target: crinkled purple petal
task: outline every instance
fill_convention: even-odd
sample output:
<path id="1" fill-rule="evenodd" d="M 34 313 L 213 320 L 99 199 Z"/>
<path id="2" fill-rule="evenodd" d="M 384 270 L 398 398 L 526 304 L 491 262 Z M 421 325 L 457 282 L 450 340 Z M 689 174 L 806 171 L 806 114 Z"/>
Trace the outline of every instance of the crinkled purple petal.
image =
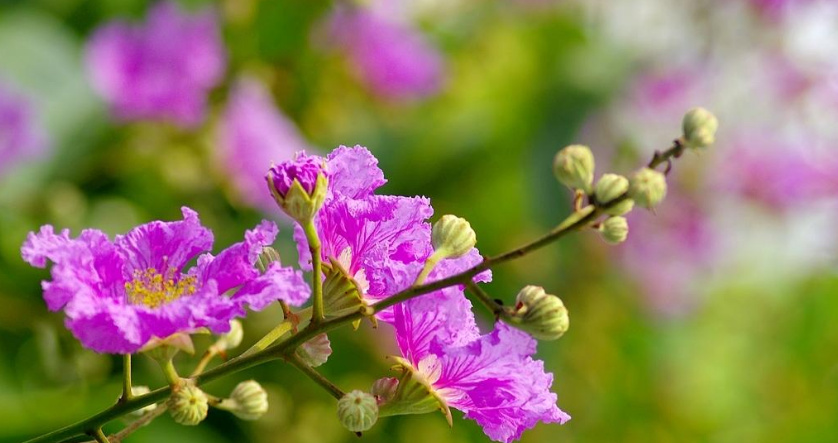
<path id="1" fill-rule="evenodd" d="M 171 269 L 180 271 L 188 261 L 200 253 L 212 249 L 213 235 L 211 231 L 201 225 L 197 213 L 189 208 L 183 206 L 182 211 L 184 219 L 180 221 L 169 222 L 155 221 L 142 225 L 123 235 L 117 235 L 114 242 L 125 260 L 129 265 L 128 274 L 126 278 L 130 279 L 134 270 L 142 271 L 151 268 L 163 273 Z"/>
<path id="2" fill-rule="evenodd" d="M 310 297 L 310 288 L 301 272 L 290 267 L 284 267 L 274 262 L 265 274 L 248 282 L 232 297 L 233 301 L 240 305 L 247 303 L 251 309 L 258 310 L 263 309 L 273 302 L 280 300 L 294 306 L 302 306 Z"/>
<path id="3" fill-rule="evenodd" d="M 329 188 L 332 195 L 355 199 L 361 199 L 371 195 L 378 188 L 387 182 L 382 171 L 378 166 L 378 161 L 367 148 L 357 145 L 351 148 L 341 145 L 330 153 L 327 158 L 327 162 L 329 173 Z"/>
<path id="4" fill-rule="evenodd" d="M 234 244 L 214 257 L 212 254 L 205 254 L 200 257 L 198 263 L 198 274 L 203 282 L 212 279 L 216 281 L 220 294 L 225 292 L 259 276 L 259 272 L 255 269 L 254 265 L 263 248 L 272 244 L 278 233 L 278 229 L 275 223 L 263 220 L 260 224 L 253 229 L 245 232 L 245 241 Z"/>
<path id="5" fill-rule="evenodd" d="M 560 410 L 556 405 L 557 396 L 550 391 L 553 379 L 552 374 L 544 372 L 543 362 L 531 359 L 531 355 L 535 353 L 537 342 L 527 334 L 502 323 L 497 323 L 494 331 L 465 346 L 455 347 L 445 345 L 438 341 L 431 344 L 431 352 L 438 357 L 442 372 L 439 379 L 434 385 L 435 389 L 447 391 L 451 399 L 449 405 L 465 412 L 466 418 L 474 419 L 484 428 L 484 432 L 495 441 L 508 442 L 519 439 L 524 431 L 533 427 L 540 421 L 547 423 L 563 423 L 570 419 L 569 415 Z"/>
<path id="6" fill-rule="evenodd" d="M 307 155 L 303 152 L 298 152 L 294 159 L 284 161 L 271 167 L 268 176 L 265 178 L 269 181 L 273 180 L 273 185 L 280 195 L 284 196 L 287 194 L 295 180 L 299 182 L 303 189 L 309 194 L 313 192 L 316 185 L 318 176 L 322 173 L 328 175 L 324 167 L 325 162 L 323 158 L 318 156 L 311 156 Z"/>

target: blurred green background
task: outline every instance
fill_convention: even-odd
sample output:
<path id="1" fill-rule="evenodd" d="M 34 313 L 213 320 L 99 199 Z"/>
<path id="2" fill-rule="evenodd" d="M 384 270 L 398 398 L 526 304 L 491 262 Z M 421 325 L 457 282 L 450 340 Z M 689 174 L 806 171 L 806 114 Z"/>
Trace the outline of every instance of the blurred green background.
<path id="1" fill-rule="evenodd" d="M 430 196 L 437 214 L 453 213 L 471 220 L 483 254 L 497 254 L 542 234 L 570 211 L 570 194 L 551 177 L 551 158 L 560 147 L 575 142 L 595 143 L 601 172 L 610 168 L 625 174 L 680 133 L 678 112 L 659 121 L 630 124 L 632 131 L 664 134 L 651 146 L 630 139 L 631 133 L 613 121 L 636 121 L 622 101 L 634 79 L 646 66 L 680 62 L 689 51 L 700 61 L 707 54 L 688 48 L 638 50 L 604 25 L 608 1 L 590 9 L 580 2 L 424 1 L 412 24 L 444 55 L 447 81 L 439 91 L 424 99 L 403 101 L 379 98 L 355 78 L 341 55 L 320 49 L 312 36 L 336 4 L 310 0 L 183 1 L 189 9 L 212 3 L 218 9 L 229 59 L 226 81 L 212 92 L 208 122 L 190 131 L 155 122 L 121 123 L 91 89 L 82 58 L 84 42 L 97 26 L 119 16 L 140 20 L 149 4 L 138 0 L 0 0 L 0 75 L 17 83 L 38 105 L 51 141 L 48 157 L 16 166 L 0 180 L 0 442 L 18 442 L 91 415 L 110 405 L 119 396 L 120 359 L 84 350 L 63 327 L 61 314 L 46 311 L 38 286 L 48 273 L 25 265 L 18 252 L 27 232 L 47 223 L 74 231 L 93 226 L 114 235 L 151 219 L 178 219 L 180 205 L 193 206 L 216 235 L 216 248 L 235 241 L 263 217 L 277 218 L 283 226 L 278 245 L 286 264 L 297 261 L 288 222 L 240 203 L 214 159 L 214 130 L 232 80 L 241 72 L 255 73 L 268 84 L 278 107 L 295 123 L 310 144 L 325 152 L 340 144 L 369 146 L 389 179 L 383 193 Z M 778 278 L 771 264 L 785 268 L 786 239 L 779 233 L 762 240 L 769 257 L 744 256 L 734 267 L 719 258 L 705 266 L 714 278 L 691 282 L 689 309 L 664 314 L 648 303 L 644 286 L 618 258 L 621 249 L 605 246 L 594 232 L 578 234 L 496 271 L 490 293 L 509 302 L 524 284 L 539 284 L 560 296 L 571 311 L 572 328 L 560 341 L 540 343 L 539 354 L 553 374 L 560 407 L 574 417 L 566 426 L 542 425 L 524 434 L 523 442 L 838 442 L 838 279 L 834 257 Z M 271 412 L 252 424 L 215 410 L 200 427 L 181 427 L 165 415 L 127 439 L 131 442 L 353 442 L 358 438 L 340 427 L 332 398 L 291 368 L 277 361 L 207 386 L 208 392 L 223 396 L 239 381 L 254 377 L 270 391 Z M 365 388 L 389 370 L 384 356 L 396 352 L 388 333 L 364 326 L 356 333 L 346 329 L 331 335 L 334 353 L 322 371 L 344 389 Z M 383 419 L 361 439 L 368 442 L 488 442 L 477 425 L 456 413 L 453 430 L 437 414 Z M 674 195 L 653 213 L 636 214 L 638 220 L 663 216 L 681 197 L 723 198 L 702 177 L 723 152 L 683 157 L 673 173 L 692 192 Z M 683 20 L 682 2 L 614 2 L 614 8 L 655 8 L 662 22 Z M 255 341 L 282 316 L 277 309 L 248 316 L 245 344 Z M 165 381 L 149 359 L 136 358 L 135 383 L 158 387 Z M 742 5 L 751 29 L 777 27 L 778 20 Z M 626 16 L 615 19 L 631 35 L 652 32 L 653 26 Z M 725 39 L 711 29 L 682 28 L 685 40 Z M 654 254 L 630 256 L 652 271 L 667 272 Z M 746 226 L 722 219 L 722 245 Z M 700 1 L 691 23 L 722 2 Z M 776 45 L 776 40 L 749 35 L 748 46 Z M 181 355 L 177 363 L 187 370 L 195 361 Z M 756 211 L 756 220 L 772 219 L 777 213 Z M 207 336 L 195 339 L 201 349 L 212 343 Z M 733 107 L 718 111 L 721 117 L 739 112 Z M 750 261 L 769 264 L 748 269 Z M 476 308 L 487 327 L 490 318 Z"/>

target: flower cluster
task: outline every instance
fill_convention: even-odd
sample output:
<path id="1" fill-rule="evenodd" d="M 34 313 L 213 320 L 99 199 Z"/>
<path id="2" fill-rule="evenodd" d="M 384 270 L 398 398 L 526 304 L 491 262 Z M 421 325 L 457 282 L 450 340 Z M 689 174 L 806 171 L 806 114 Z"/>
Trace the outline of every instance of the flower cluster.
<path id="1" fill-rule="evenodd" d="M 145 23 L 133 24 L 120 21 L 111 22 L 96 31 L 87 46 L 87 61 L 94 88 L 111 106 L 118 116 L 126 120 L 152 119 L 169 121 L 184 127 L 195 126 L 203 120 L 208 92 L 222 80 L 226 65 L 226 57 L 214 13 L 205 11 L 192 15 L 183 12 L 175 3 L 161 2 L 153 6 Z"/>
<path id="2" fill-rule="evenodd" d="M 22 248 L 23 258 L 33 266 L 44 267 L 48 260 L 54 263 L 51 281 L 43 282 L 44 298 L 50 311 L 63 310 L 66 315 L 66 325 L 85 346 L 98 352 L 127 354 L 136 352 L 154 338 L 164 338 L 179 332 L 191 332 L 204 326 L 217 333 L 229 331 L 231 319 L 244 316 L 246 306 L 259 311 L 278 299 L 299 306 L 309 298 L 309 290 L 300 272 L 275 263 L 262 275 L 253 266 L 263 247 L 272 243 L 278 232 L 276 225 L 266 221 L 246 233 L 244 241 L 233 245 L 216 255 L 204 253 L 212 248 L 214 234 L 200 224 L 197 213 L 188 208 L 182 208 L 184 220 L 171 222 L 156 221 L 138 227 L 112 241 L 100 230 L 86 229 L 76 238 L 71 238 L 67 229 L 57 233 L 51 225 L 43 226 L 38 233 L 31 233 Z M 187 271 L 183 267 L 197 255 L 197 265 Z"/>

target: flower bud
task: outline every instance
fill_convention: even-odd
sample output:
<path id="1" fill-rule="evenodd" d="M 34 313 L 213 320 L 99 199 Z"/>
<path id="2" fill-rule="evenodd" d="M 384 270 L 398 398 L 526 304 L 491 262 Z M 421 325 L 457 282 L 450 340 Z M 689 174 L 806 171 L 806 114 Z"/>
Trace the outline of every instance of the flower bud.
<path id="1" fill-rule="evenodd" d="M 272 263 L 278 262 L 277 263 L 281 262 L 280 255 L 274 248 L 270 247 L 264 247 L 259 255 L 255 264 L 258 269 L 263 273 L 265 273 Z"/>
<path id="2" fill-rule="evenodd" d="M 332 352 L 330 345 L 330 341 L 325 333 L 318 335 L 301 345 L 296 351 L 297 355 L 306 363 L 312 367 L 317 367 L 325 363 Z"/>
<path id="3" fill-rule="evenodd" d="M 618 216 L 610 217 L 603 222 L 600 228 L 600 233 L 602 237 L 607 243 L 614 244 L 618 244 L 623 242 L 626 240 L 629 230 L 627 221 L 624 217 Z"/>
<path id="4" fill-rule="evenodd" d="M 530 285 L 523 288 L 517 295 L 515 307 L 504 317 L 511 325 L 527 332 L 535 338 L 542 340 L 554 340 L 559 338 L 569 329 L 569 317 L 568 312 L 561 299 L 555 295 L 547 294 L 542 287 Z"/>
<path id="5" fill-rule="evenodd" d="M 715 134 L 718 128 L 718 120 L 711 112 L 704 108 L 698 107 L 692 109 L 685 114 L 682 124 L 683 128 L 683 134 L 686 146 L 692 148 L 701 148 L 709 146 L 713 144 L 715 140 Z"/>
<path id="6" fill-rule="evenodd" d="M 375 396 L 359 390 L 353 390 L 342 397 L 338 403 L 338 416 L 344 427 L 353 432 L 362 432 L 371 428 L 377 420 L 379 411 Z"/>
<path id="7" fill-rule="evenodd" d="M 269 189 L 280 208 L 289 216 L 302 224 L 309 222 L 320 208 L 324 202 L 327 193 L 328 181 L 325 170 L 325 162 L 321 158 L 314 156 L 307 156 L 303 153 L 299 153 L 296 159 L 272 166 L 266 176 Z"/>
<path id="8" fill-rule="evenodd" d="M 230 394 L 230 398 L 223 400 L 218 406 L 219 409 L 228 410 L 240 419 L 252 421 L 261 418 L 267 411 L 269 406 L 266 392 L 262 386 L 257 382 L 253 380 L 250 380 L 239 383 Z"/>
<path id="9" fill-rule="evenodd" d="M 399 386 L 399 380 L 394 377 L 387 377 L 376 380 L 373 384 L 370 392 L 376 399 L 379 405 L 389 402 L 395 397 Z"/>
<path id="10" fill-rule="evenodd" d="M 230 321 L 230 331 L 220 336 L 213 346 L 216 351 L 223 352 L 238 347 L 241 343 L 243 339 L 243 328 L 241 322 L 235 319 Z"/>
<path id="11" fill-rule="evenodd" d="M 556 178 L 565 185 L 573 189 L 582 189 L 586 194 L 590 194 L 593 181 L 595 164 L 594 157 L 591 151 L 587 146 L 581 145 L 571 145 L 564 148 L 557 153 L 554 159 L 553 167 Z"/>
<path id="12" fill-rule="evenodd" d="M 597 202 L 601 204 L 605 204 L 621 196 L 627 192 L 629 187 L 629 182 L 625 177 L 615 174 L 604 174 L 597 183 L 595 189 L 595 194 Z"/>
<path id="13" fill-rule="evenodd" d="M 646 208 L 651 209 L 663 200 L 667 191 L 667 186 L 665 176 L 661 172 L 648 168 L 644 168 L 635 173 L 630 182 L 629 192 L 629 196 L 639 205 Z"/>
<path id="14" fill-rule="evenodd" d="M 175 388 L 167 402 L 167 406 L 174 421 L 180 424 L 188 426 L 197 425 L 206 418 L 208 410 L 208 400 L 206 394 L 191 382 L 187 382 Z"/>
<path id="15" fill-rule="evenodd" d="M 476 235 L 469 222 L 462 218 L 451 215 L 444 215 L 434 225 L 432 231 L 432 243 L 436 254 L 441 258 L 457 258 L 463 256 L 472 250 L 476 243 Z"/>

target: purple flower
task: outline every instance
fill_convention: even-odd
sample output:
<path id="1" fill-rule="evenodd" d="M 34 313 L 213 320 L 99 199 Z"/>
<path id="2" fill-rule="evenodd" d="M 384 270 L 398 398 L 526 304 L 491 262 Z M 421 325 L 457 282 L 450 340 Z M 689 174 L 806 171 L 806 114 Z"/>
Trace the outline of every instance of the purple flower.
<path id="1" fill-rule="evenodd" d="M 146 23 L 138 25 L 116 20 L 95 31 L 87 47 L 87 62 L 94 88 L 109 103 L 120 118 L 127 120 L 156 119 L 167 120 L 184 127 L 195 126 L 203 120 L 208 92 L 221 81 L 224 74 L 226 59 L 215 16 L 211 11 L 203 11 L 194 15 L 186 14 L 173 2 L 160 2 L 151 9 Z"/>
<path id="2" fill-rule="evenodd" d="M 42 155 L 46 147 L 47 141 L 46 135 L 36 118 L 34 109 L 28 101 L 16 94 L 6 85 L 0 83 L 0 174 L 4 173 L 14 166 L 17 162 L 36 157 Z"/>
<path id="3" fill-rule="evenodd" d="M 302 187 L 308 194 L 312 194 L 316 186 L 318 177 L 321 173 L 325 174 L 322 157 L 315 156 L 308 156 L 303 152 L 299 152 L 294 160 L 285 161 L 271 167 L 266 180 L 271 181 L 275 189 L 283 196 L 287 195 L 294 181 L 298 181 Z"/>
<path id="4" fill-rule="evenodd" d="M 296 152 L 311 150 L 292 121 L 276 108 L 268 91 L 262 83 L 250 78 L 243 78 L 238 81 L 233 89 L 222 119 L 222 123 L 218 133 L 218 152 L 220 162 L 229 174 L 238 194 L 247 204 L 255 206 L 267 211 L 275 211 L 277 206 L 269 191 L 265 186 L 264 175 L 266 167 L 272 163 L 293 159 Z"/>
<path id="5" fill-rule="evenodd" d="M 386 182 L 374 156 L 365 148 L 358 146 L 351 148 L 340 146 L 325 159 L 330 172 L 329 196 L 315 218 L 315 225 L 320 237 L 322 258 L 326 263 L 330 257 L 336 259 L 358 284 L 367 302 L 372 303 L 387 297 L 409 286 L 419 273 L 425 260 L 433 251 L 431 244 L 431 227 L 427 220 L 434 214 L 428 198 L 381 195 L 374 194 L 374 190 Z M 304 232 L 298 225 L 294 235 L 298 248 L 301 267 L 311 269 L 311 256 Z M 446 262 L 457 263 L 460 271 L 483 260 L 475 249 L 464 257 Z M 479 274 L 477 281 L 489 281 L 492 273 Z M 388 310 L 378 316 L 386 321 L 392 320 Z"/>
<path id="6" fill-rule="evenodd" d="M 782 210 L 824 199 L 835 200 L 838 187 L 838 154 L 807 152 L 807 149 L 788 145 L 774 137 L 767 137 L 758 133 L 746 134 L 735 140 L 730 151 L 720 161 L 716 181 L 721 190 L 735 194 L 775 210 Z M 797 141 L 803 146 L 811 145 L 805 140 Z"/>
<path id="7" fill-rule="evenodd" d="M 361 9 L 356 10 L 337 10 L 329 24 L 329 39 L 346 53 L 352 66 L 358 76 L 369 89 L 384 97 L 399 100 L 407 100 L 421 98 L 435 94 L 442 86 L 444 66 L 442 57 L 437 49 L 430 45 L 420 33 L 404 24 L 387 19 L 382 15 Z"/>
<path id="8" fill-rule="evenodd" d="M 200 253 L 212 249 L 213 233 L 200 224 L 197 213 L 184 207 L 182 221 L 169 222 L 155 221 L 140 226 L 112 241 L 100 230 L 86 229 L 76 238 L 71 238 L 67 229 L 56 234 L 52 226 L 46 225 L 37 233 L 30 233 L 22 248 L 23 259 L 35 267 L 45 267 L 48 259 L 53 262 L 52 280 L 43 282 L 44 298 L 50 311 L 65 310 L 67 326 L 85 347 L 104 353 L 134 353 L 154 337 L 164 338 L 177 332 L 189 332 L 205 326 L 217 333 L 227 332 L 231 318 L 245 316 L 245 305 L 259 311 L 278 299 L 297 306 L 308 300 L 309 290 L 300 272 L 275 263 L 262 276 L 253 266 L 262 248 L 273 242 L 278 230 L 273 223 L 265 221 L 245 234 L 245 240 L 226 249 L 216 256 L 206 253 L 199 256 L 195 267 L 185 272 L 184 266 Z"/>
<path id="9" fill-rule="evenodd" d="M 428 295 L 412 299 L 394 307 L 394 323 L 398 345 L 404 358 L 430 386 L 438 397 L 449 406 L 463 411 L 466 418 L 476 420 L 483 428 L 485 433 L 495 441 L 508 442 L 519 439 L 524 431 L 533 427 L 540 421 L 547 423 L 565 423 L 571 417 L 556 406 L 557 396 L 550 391 L 553 379 L 552 374 L 545 373 L 543 362 L 532 359 L 538 343 L 527 334 L 498 322 L 491 333 L 480 336 L 471 311 L 471 304 L 458 288 L 449 288 Z"/>

